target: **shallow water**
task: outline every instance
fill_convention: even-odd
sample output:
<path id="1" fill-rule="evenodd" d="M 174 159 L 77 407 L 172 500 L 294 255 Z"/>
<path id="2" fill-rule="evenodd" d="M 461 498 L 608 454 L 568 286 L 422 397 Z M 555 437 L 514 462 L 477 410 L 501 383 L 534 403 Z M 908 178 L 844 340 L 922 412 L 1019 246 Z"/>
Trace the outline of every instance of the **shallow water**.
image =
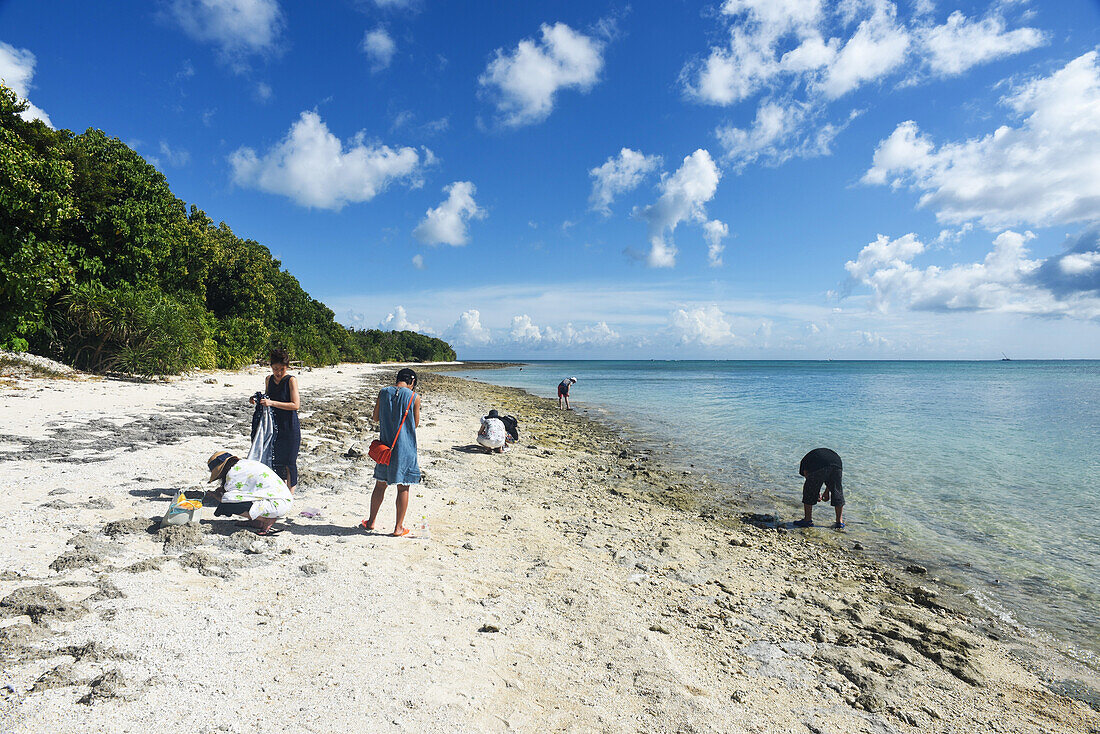
<path id="1" fill-rule="evenodd" d="M 563 377 L 577 376 L 571 398 L 577 407 L 600 408 L 631 424 L 659 445 L 673 443 L 674 451 L 729 482 L 742 484 L 778 506 L 785 520 L 801 517 L 799 461 L 805 452 L 820 445 L 835 449 L 843 457 L 849 533 L 874 537 L 923 562 L 937 575 L 964 585 L 980 601 L 1031 626 L 1052 632 L 1096 666 L 1100 650 L 1100 536 L 1095 515 L 1100 498 L 1100 361 L 919 362 L 654 361 L 537 362 L 496 370 L 456 371 L 451 374 L 519 387 L 553 398 Z M 820 505 L 815 516 L 820 524 L 831 519 L 831 509 Z"/>

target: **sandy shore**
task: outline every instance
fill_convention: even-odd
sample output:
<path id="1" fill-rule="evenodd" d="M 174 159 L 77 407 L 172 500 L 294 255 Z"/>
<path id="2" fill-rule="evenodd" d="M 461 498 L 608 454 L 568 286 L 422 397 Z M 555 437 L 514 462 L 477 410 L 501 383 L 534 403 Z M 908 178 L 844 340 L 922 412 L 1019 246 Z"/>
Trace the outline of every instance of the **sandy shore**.
<path id="1" fill-rule="evenodd" d="M 422 384 L 421 464 L 426 482 L 413 490 L 409 520 L 430 523 L 431 539 L 395 539 L 357 529 L 367 511 L 373 463 L 344 455 L 354 444 L 364 451 L 372 436 L 369 413 L 377 388 L 392 379 L 393 367 L 343 366 L 303 373 L 301 488 L 286 532 L 266 540 L 204 511 L 201 524 L 162 531 L 155 522 L 177 490 L 201 488 L 206 457 L 219 446 L 245 451 L 250 411 L 246 397 L 261 386 L 264 372 L 215 373 L 154 384 L 94 379 L 15 379 L 0 387 L 0 597 L 0 732 L 498 731 L 803 732 L 1100 732 L 1100 714 L 1084 702 L 1098 688 L 1095 673 L 1062 660 L 1002 621 L 985 617 L 922 574 L 868 558 L 849 534 L 783 532 L 710 505 L 696 477 L 665 468 L 610 429 L 522 392 L 427 374 Z M 521 418 L 521 442 L 509 455 L 488 455 L 471 447 L 479 418 L 492 406 Z M 386 499 L 381 526 L 393 521 L 392 500 Z"/>

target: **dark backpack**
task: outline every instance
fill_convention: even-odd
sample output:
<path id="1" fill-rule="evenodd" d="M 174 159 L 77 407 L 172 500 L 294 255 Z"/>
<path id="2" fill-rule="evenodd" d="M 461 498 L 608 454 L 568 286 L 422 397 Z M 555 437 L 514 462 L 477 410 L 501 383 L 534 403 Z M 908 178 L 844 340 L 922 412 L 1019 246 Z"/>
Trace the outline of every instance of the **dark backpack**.
<path id="1" fill-rule="evenodd" d="M 519 437 L 518 428 L 518 420 L 513 416 L 509 415 L 507 416 L 502 416 L 500 419 L 504 425 L 506 431 L 513 441 L 518 441 Z"/>

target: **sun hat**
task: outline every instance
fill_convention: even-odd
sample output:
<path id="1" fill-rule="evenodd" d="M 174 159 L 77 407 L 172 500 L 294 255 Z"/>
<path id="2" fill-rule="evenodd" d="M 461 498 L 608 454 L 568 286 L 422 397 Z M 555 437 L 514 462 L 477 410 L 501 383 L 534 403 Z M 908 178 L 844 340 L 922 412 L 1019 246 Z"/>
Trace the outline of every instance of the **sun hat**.
<path id="1" fill-rule="evenodd" d="M 569 378 L 570 382 L 575 383 L 577 382 L 577 378 L 575 377 L 571 377 Z"/>
<path id="2" fill-rule="evenodd" d="M 211 473 L 207 483 L 213 482 L 219 478 L 225 463 L 230 459 L 235 457 L 232 453 L 224 450 L 219 450 L 212 455 L 208 461 L 208 467 Z"/>
<path id="3" fill-rule="evenodd" d="M 491 409 L 488 413 L 486 417 L 488 419 L 495 418 L 499 418 L 499 414 L 497 410 L 495 409 Z"/>

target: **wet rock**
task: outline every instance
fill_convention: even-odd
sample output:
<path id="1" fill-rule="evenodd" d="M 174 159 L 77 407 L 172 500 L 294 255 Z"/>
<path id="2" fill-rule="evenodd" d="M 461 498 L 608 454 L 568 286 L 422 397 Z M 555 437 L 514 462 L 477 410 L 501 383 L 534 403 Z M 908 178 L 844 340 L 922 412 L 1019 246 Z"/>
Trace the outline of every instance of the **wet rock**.
<path id="1" fill-rule="evenodd" d="M 26 615 L 36 624 L 49 620 L 67 621 L 78 618 L 89 611 L 80 603 L 70 603 L 65 601 L 47 586 L 39 585 L 15 590 L 0 601 L 0 616 L 8 617 Z"/>
<path id="2" fill-rule="evenodd" d="M 669 630 L 660 624 L 653 624 L 649 626 L 649 630 L 663 634 L 670 634 Z"/>
<path id="3" fill-rule="evenodd" d="M 98 555 L 87 551 L 79 550 L 64 553 L 56 558 L 49 566 L 50 569 L 59 572 L 64 572 L 72 570 L 97 565 L 104 560 Z"/>
<path id="4" fill-rule="evenodd" d="M 263 541 L 259 539 L 255 533 L 245 530 L 239 530 L 224 538 L 223 542 L 226 548 L 247 552 L 252 552 L 254 546 L 259 542 L 262 551 L 265 547 Z"/>
<path id="5" fill-rule="evenodd" d="M 155 532 L 159 527 L 159 518 L 136 517 L 128 520 L 120 520 L 109 522 L 103 526 L 103 534 L 113 539 L 117 538 L 124 535 L 142 533 L 142 532 L 149 533 Z"/>
<path id="6" fill-rule="evenodd" d="M 852 546 L 854 550 L 860 551 L 864 549 L 864 546 L 859 542 L 855 542 Z"/>
<path id="7" fill-rule="evenodd" d="M 343 456 L 350 459 L 358 459 L 364 457 L 365 455 L 358 444 L 354 444 L 347 449 Z"/>
<path id="8" fill-rule="evenodd" d="M 910 564 L 905 567 L 905 570 L 910 573 L 917 574 L 927 574 L 927 568 L 918 564 Z"/>
<path id="9" fill-rule="evenodd" d="M 470 550 L 474 550 L 475 548 L 473 544 L 469 542 L 463 544 L 463 549 Z"/>
<path id="10" fill-rule="evenodd" d="M 125 684 L 125 679 L 117 669 L 110 669 L 91 681 L 89 692 L 77 701 L 81 704 L 90 705 L 103 700 L 120 697 Z"/>
<path id="11" fill-rule="evenodd" d="M 311 561 L 300 566 L 300 570 L 307 576 L 314 576 L 319 575 L 328 571 L 328 567 L 326 563 L 322 561 Z"/>
<path id="12" fill-rule="evenodd" d="M 500 632 L 500 628 L 498 624 L 494 622 L 490 622 L 481 626 L 478 631 L 484 633 L 496 633 Z"/>
<path id="13" fill-rule="evenodd" d="M 204 535 L 207 530 L 204 526 L 192 523 L 162 527 L 158 532 L 158 536 L 163 540 L 163 553 L 179 552 L 184 549 L 198 545 L 204 542 Z"/>

